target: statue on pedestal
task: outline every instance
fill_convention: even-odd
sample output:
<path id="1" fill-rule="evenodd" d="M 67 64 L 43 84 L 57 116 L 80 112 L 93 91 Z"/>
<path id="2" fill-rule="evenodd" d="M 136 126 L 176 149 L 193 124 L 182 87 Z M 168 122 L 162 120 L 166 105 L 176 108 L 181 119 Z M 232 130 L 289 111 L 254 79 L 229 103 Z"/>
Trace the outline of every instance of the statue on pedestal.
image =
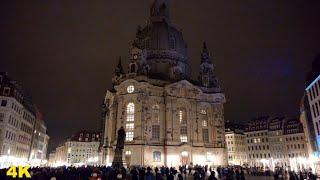
<path id="1" fill-rule="evenodd" d="M 123 153 L 124 145 L 126 134 L 126 133 L 123 127 L 122 127 L 118 130 L 117 134 L 118 134 L 117 138 L 117 142 L 115 152 L 114 159 L 112 163 L 112 167 L 117 169 L 121 169 L 119 168 L 123 167 L 123 161 L 122 157 Z"/>

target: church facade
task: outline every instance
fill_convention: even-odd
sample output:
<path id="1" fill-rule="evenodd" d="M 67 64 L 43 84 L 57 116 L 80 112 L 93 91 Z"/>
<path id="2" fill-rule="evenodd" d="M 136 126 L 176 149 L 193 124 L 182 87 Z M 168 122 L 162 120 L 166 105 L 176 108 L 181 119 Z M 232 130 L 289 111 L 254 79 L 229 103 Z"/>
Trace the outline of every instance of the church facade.
<path id="1" fill-rule="evenodd" d="M 150 17 L 145 27 L 138 29 L 130 50 L 130 59 L 128 65 L 128 71 L 125 73 L 120 59 L 115 71 L 115 75 L 112 81 L 114 86 L 106 92 L 103 107 L 103 123 L 104 128 L 103 151 L 103 164 L 112 164 L 117 137 L 117 130 L 124 126 L 126 133 L 124 152 L 124 160 L 127 165 L 158 166 L 164 165 L 171 166 L 177 166 L 185 164 L 218 165 L 227 165 L 227 152 L 225 146 L 224 123 L 224 104 L 226 100 L 214 71 L 214 65 L 205 42 L 201 54 L 198 79 L 194 80 L 191 76 L 191 68 L 188 61 L 187 45 L 183 38 L 182 32 L 174 27 L 170 20 L 169 12 L 170 2 L 166 0 L 154 0 L 151 5 L 150 12 Z"/>

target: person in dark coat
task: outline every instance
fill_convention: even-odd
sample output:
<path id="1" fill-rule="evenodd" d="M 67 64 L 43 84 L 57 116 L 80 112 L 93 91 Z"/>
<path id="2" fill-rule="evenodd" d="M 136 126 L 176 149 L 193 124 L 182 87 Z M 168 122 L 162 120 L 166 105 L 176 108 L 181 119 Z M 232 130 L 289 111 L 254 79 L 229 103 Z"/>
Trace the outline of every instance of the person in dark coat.
<path id="1" fill-rule="evenodd" d="M 209 180 L 217 180 L 217 178 L 215 176 L 215 172 L 213 171 L 211 171 L 211 173 L 208 179 Z"/>

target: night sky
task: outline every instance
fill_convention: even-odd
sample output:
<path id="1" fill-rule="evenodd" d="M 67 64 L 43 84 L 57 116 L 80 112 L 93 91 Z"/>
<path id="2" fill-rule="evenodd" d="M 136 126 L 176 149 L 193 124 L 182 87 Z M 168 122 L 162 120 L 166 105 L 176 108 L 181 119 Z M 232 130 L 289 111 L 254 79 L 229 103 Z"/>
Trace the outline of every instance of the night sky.
<path id="1" fill-rule="evenodd" d="M 83 0 L 35 0 L 31 1 L 12 0 L 0 3 L 0 71 L 8 71 L 9 75 L 21 83 L 32 96 L 34 101 L 43 113 L 51 139 L 49 149 L 52 150 L 58 143 L 78 130 L 85 129 L 100 130 L 100 105 L 104 97 L 104 92 L 111 87 L 111 80 L 118 57 L 122 56 L 127 67 L 130 43 L 134 39 L 136 31 L 138 25 L 144 25 L 149 15 L 149 0 L 97 0 L 93 1 Z M 243 1 L 235 0 L 225 1 L 203 0 L 199 1 L 191 0 L 173 0 L 171 8 L 171 18 L 176 27 L 183 29 L 184 37 L 188 44 L 189 50 L 189 61 L 193 68 L 193 77 L 197 76 L 202 44 L 205 40 L 214 58 L 215 69 L 226 95 L 227 100 L 225 111 L 225 119 L 238 122 L 248 120 L 256 116 L 269 114 L 274 115 L 286 115 L 290 116 L 299 114 L 299 104 L 305 87 L 305 74 L 308 70 L 315 55 L 320 52 L 320 0 L 301 1 L 295 0 L 253 0 Z"/>

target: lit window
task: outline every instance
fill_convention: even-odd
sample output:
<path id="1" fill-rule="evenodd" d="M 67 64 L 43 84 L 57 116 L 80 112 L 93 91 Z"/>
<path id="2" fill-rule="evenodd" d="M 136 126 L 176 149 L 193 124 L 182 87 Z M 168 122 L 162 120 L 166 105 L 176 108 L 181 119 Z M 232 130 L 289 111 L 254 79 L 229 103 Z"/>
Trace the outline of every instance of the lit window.
<path id="1" fill-rule="evenodd" d="M 131 151 L 127 150 L 125 153 L 125 155 L 131 155 Z"/>
<path id="2" fill-rule="evenodd" d="M 134 91 L 134 86 L 133 85 L 129 85 L 127 88 L 127 92 L 129 93 L 133 93 Z"/>
<path id="3" fill-rule="evenodd" d="M 154 139 L 159 140 L 160 138 L 160 125 L 152 125 L 152 139 Z"/>
<path id="4" fill-rule="evenodd" d="M 183 142 L 188 142 L 187 135 L 180 135 L 180 141 Z"/>
<path id="5" fill-rule="evenodd" d="M 188 156 L 188 152 L 187 151 L 183 151 L 182 153 L 181 151 L 181 156 L 185 157 Z"/>
<path id="6" fill-rule="evenodd" d="M 187 127 L 185 126 L 181 126 L 180 129 L 180 134 L 183 135 L 187 135 Z"/>
<path id="7" fill-rule="evenodd" d="M 160 109 L 158 105 L 154 105 L 152 108 L 152 119 L 154 123 L 159 123 L 160 121 Z"/>
<path id="8" fill-rule="evenodd" d="M 126 126 L 126 130 L 129 131 L 133 131 L 134 129 L 134 123 L 127 123 Z"/>
<path id="9" fill-rule="evenodd" d="M 202 126 L 206 127 L 207 125 L 207 121 L 205 120 L 202 121 Z"/>
<path id="10" fill-rule="evenodd" d="M 160 162 L 161 160 L 161 152 L 157 151 L 153 152 L 153 161 L 156 162 Z"/>
<path id="11" fill-rule="evenodd" d="M 178 113 L 179 117 L 179 122 L 182 124 L 186 124 L 186 119 L 184 111 L 180 110 L 179 111 L 179 115 Z"/>
<path id="12" fill-rule="evenodd" d="M 204 115 L 206 115 L 206 112 L 203 108 L 200 113 Z"/>
<path id="13" fill-rule="evenodd" d="M 133 141 L 133 134 L 135 133 L 131 132 L 126 132 L 126 141 Z"/>
<path id="14" fill-rule="evenodd" d="M 133 103 L 129 103 L 127 106 L 127 121 L 134 121 L 134 114 L 135 108 Z"/>

